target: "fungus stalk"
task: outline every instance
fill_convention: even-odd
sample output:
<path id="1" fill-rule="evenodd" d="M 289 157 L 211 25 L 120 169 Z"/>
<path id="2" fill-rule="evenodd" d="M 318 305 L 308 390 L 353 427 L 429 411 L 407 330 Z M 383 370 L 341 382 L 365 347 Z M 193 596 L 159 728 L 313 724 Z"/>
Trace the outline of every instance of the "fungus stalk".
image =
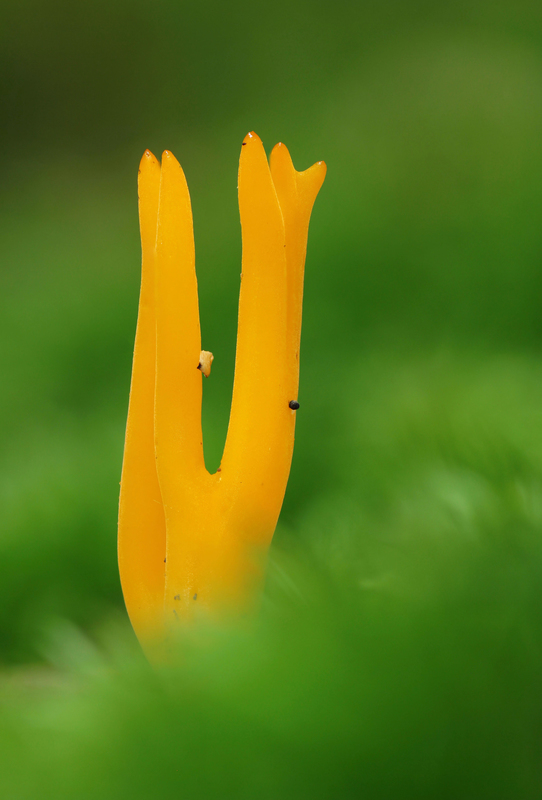
<path id="1" fill-rule="evenodd" d="M 241 147 L 238 188 L 242 235 L 242 272 L 234 385 L 229 425 L 221 465 L 214 475 L 204 465 L 201 422 L 202 376 L 210 371 L 212 355 L 201 347 L 191 203 L 184 173 L 172 153 L 165 150 L 161 163 L 147 150 L 142 158 L 139 173 L 139 211 L 142 251 L 142 276 L 120 495 L 118 554 L 122 587 L 130 621 L 145 651 L 150 655 L 173 635 L 175 629 L 202 614 L 215 618 L 246 613 L 255 605 L 263 581 L 266 554 L 276 526 L 286 488 L 292 458 L 297 401 L 304 264 L 309 221 L 313 203 L 325 177 L 326 165 L 321 161 L 302 173 L 295 170 L 286 146 L 279 144 L 273 149 L 269 165 L 260 138 L 250 132 Z"/>

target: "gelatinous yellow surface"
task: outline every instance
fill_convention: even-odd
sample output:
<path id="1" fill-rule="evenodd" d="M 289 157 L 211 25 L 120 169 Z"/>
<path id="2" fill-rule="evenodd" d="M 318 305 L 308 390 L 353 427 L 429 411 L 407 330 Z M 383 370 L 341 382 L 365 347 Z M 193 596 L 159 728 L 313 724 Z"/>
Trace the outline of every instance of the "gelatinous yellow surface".
<path id="1" fill-rule="evenodd" d="M 242 144 L 239 169 L 239 199 L 243 250 L 235 376 L 229 427 L 221 467 L 211 476 L 204 465 L 201 421 L 202 373 L 198 368 L 201 344 L 191 205 L 183 170 L 171 152 L 165 150 L 161 163 L 147 150 L 139 170 L 139 207 L 142 249 L 142 278 L 121 487 L 119 519 L 119 567 L 126 605 L 133 627 L 147 653 L 168 638 L 175 627 L 203 613 L 215 616 L 244 613 L 255 603 L 263 579 L 265 555 L 276 526 L 286 488 L 293 450 L 296 412 L 288 404 L 297 398 L 304 265 L 309 221 L 313 203 L 325 177 L 326 167 L 322 161 L 303 172 L 296 172 L 286 147 L 279 143 L 273 150 L 269 165 L 260 138 L 250 132 Z"/>

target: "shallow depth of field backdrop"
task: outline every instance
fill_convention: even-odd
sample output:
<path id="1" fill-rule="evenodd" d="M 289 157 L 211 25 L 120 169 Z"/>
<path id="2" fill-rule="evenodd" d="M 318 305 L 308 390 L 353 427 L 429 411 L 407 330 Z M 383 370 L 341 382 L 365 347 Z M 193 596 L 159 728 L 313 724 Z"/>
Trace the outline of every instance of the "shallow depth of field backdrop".
<path id="1" fill-rule="evenodd" d="M 178 798 L 457 798 L 519 800 L 541 797 L 542 747 L 542 6 L 529 0 L 434 2 L 423 0 L 297 0 L 216 2 L 167 0 L 2 0 L 0 35 L 0 399 L 0 796 L 6 800 Z M 147 669 L 126 621 L 116 565 L 116 513 L 139 283 L 136 171 L 144 149 L 171 149 L 184 166 L 193 202 L 203 346 L 215 353 L 212 378 L 204 384 L 204 435 L 208 467 L 216 470 L 224 440 L 232 385 L 241 251 L 235 176 L 242 139 L 250 129 L 260 134 L 268 151 L 278 140 L 287 143 L 298 170 L 324 158 L 329 173 L 313 212 L 308 249 L 298 421 L 292 474 L 272 551 L 264 607 L 255 632 L 208 633 L 204 642 L 188 642 L 185 665 L 162 676 Z"/>

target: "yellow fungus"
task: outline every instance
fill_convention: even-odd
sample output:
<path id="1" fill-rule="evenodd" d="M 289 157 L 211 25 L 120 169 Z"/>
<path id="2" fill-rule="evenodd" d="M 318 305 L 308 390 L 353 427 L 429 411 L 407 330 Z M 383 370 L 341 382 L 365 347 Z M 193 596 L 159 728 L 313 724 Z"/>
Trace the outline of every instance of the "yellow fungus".
<path id="1" fill-rule="evenodd" d="M 187 624 L 196 613 L 214 616 L 244 613 L 254 605 L 263 580 L 265 556 L 275 529 L 287 483 L 293 450 L 295 419 L 291 403 L 297 397 L 304 265 L 309 221 L 313 203 L 325 177 L 326 167 L 322 161 L 303 172 L 296 172 L 284 144 L 274 147 L 269 164 L 259 137 L 250 132 L 241 147 L 238 184 L 243 254 L 234 386 L 228 433 L 220 469 L 211 476 L 204 464 L 201 423 L 202 373 L 208 376 L 213 356 L 201 348 L 191 203 L 182 167 L 168 150 L 164 152 L 161 163 L 146 150 L 139 170 L 139 211 L 142 248 L 142 277 L 120 496 L 118 549 L 121 580 L 126 606 L 136 634 L 150 658 L 179 624 Z"/>

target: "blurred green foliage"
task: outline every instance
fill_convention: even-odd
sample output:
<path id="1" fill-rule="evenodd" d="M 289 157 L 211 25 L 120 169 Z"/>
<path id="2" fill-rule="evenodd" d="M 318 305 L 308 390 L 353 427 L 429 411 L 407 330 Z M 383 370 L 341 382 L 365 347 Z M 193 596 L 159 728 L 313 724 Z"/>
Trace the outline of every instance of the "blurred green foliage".
<path id="1" fill-rule="evenodd" d="M 542 701 L 542 7 L 528 0 L 437 3 L 418 0 L 220 2 L 21 0 L 1 3 L 0 68 L 2 171 L 0 193 L 0 795 L 10 800 L 161 797 L 242 798 L 451 798 L 540 798 Z M 323 158 L 330 170 L 312 217 L 307 265 L 298 429 L 291 479 L 272 551 L 264 607 L 256 630 L 202 631 L 200 641 L 186 640 L 183 666 L 155 675 L 144 664 L 124 614 L 116 564 L 116 512 L 138 291 L 137 165 L 144 148 L 173 150 L 184 166 L 193 200 L 204 347 L 215 352 L 212 380 L 205 382 L 204 429 L 207 464 L 216 469 L 225 437 L 233 376 L 240 254 L 235 172 L 242 138 L 254 128 L 269 149 L 283 139 L 300 170 Z"/>

